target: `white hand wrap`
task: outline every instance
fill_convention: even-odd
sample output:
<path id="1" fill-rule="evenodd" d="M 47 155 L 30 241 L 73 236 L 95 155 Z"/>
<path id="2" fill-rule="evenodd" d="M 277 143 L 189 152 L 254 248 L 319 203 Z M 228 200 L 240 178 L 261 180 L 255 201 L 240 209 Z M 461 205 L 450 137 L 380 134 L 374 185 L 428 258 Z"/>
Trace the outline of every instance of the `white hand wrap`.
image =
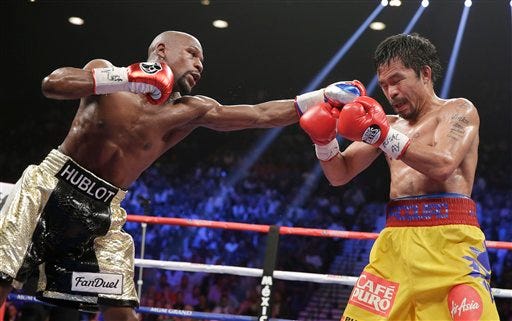
<path id="1" fill-rule="evenodd" d="M 390 127 L 389 131 L 385 139 L 379 147 L 382 150 L 393 159 L 400 159 L 403 155 L 408 147 L 410 143 L 410 138 L 404 134 L 396 130 L 392 127 Z"/>
<path id="2" fill-rule="evenodd" d="M 336 138 L 335 138 L 326 145 L 321 145 L 315 144 L 315 147 L 316 155 L 318 159 L 323 161 L 327 161 L 331 159 L 338 154 L 339 150 L 339 146 L 338 142 Z"/>
<path id="3" fill-rule="evenodd" d="M 93 68 L 94 88 L 94 94 L 105 94 L 117 92 L 122 91 L 128 91 L 129 87 L 128 76 L 127 68 L 123 67 L 109 67 L 105 68 Z"/>
<path id="4" fill-rule="evenodd" d="M 296 96 L 295 102 L 296 108 L 298 112 L 301 116 L 307 111 L 307 109 L 315 105 L 325 102 L 324 91 L 324 89 L 319 89 L 321 90 L 318 90 L 306 93 Z"/>

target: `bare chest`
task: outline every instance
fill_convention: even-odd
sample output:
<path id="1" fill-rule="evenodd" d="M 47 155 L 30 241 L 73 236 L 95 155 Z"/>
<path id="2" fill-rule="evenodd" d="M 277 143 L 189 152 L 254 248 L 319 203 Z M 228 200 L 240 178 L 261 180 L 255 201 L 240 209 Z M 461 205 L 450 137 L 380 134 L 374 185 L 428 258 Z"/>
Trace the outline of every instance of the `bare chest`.
<path id="1" fill-rule="evenodd" d="M 437 138 L 435 135 L 436 129 L 439 123 L 436 117 L 430 117 L 417 123 L 411 124 L 404 120 L 396 121 L 393 127 L 399 131 L 405 134 L 412 139 L 419 141 L 429 146 L 435 146 L 437 143 Z"/>
<path id="2" fill-rule="evenodd" d="M 413 168 L 401 160 L 394 160 L 387 158 L 391 176 L 391 186 L 390 190 L 392 198 L 401 196 L 426 194 L 444 189 L 444 187 L 438 185 L 442 183 L 433 180 Z M 436 129 L 438 125 L 438 121 L 435 117 L 431 117 L 415 124 L 410 124 L 405 121 L 398 121 L 392 126 L 396 129 L 405 134 L 412 139 L 422 145 L 434 147 L 439 143 L 439 139 L 436 135 Z"/>

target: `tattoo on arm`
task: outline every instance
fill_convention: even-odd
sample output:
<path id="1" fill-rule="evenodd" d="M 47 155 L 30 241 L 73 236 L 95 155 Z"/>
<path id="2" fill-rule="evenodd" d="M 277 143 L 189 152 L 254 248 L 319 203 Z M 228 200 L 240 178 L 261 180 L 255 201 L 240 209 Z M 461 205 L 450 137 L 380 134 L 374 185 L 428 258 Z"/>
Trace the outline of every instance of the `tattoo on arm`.
<path id="1" fill-rule="evenodd" d="M 465 129 L 470 123 L 466 116 L 458 114 L 453 114 L 450 120 L 451 126 L 447 136 L 452 139 L 454 140 L 458 140 L 464 137 L 465 131 Z"/>

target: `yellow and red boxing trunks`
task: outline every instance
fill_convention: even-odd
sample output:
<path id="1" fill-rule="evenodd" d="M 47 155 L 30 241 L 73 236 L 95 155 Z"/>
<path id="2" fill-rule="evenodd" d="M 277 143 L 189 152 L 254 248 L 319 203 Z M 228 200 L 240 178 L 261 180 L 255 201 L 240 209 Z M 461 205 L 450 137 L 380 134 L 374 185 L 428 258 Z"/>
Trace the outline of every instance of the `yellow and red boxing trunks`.
<path id="1" fill-rule="evenodd" d="M 462 195 L 449 193 L 396 199 L 388 203 L 386 213 L 386 224 L 372 248 L 368 264 L 364 269 L 354 287 L 341 320 L 346 321 L 419 320 L 449 320 L 464 321 L 489 320 L 498 321 L 499 318 L 490 287 L 491 271 L 485 243 L 485 238 L 478 224 L 476 205 L 470 198 Z"/>
<path id="2" fill-rule="evenodd" d="M 0 283 L 9 284 L 20 289 L 29 277 L 37 276 L 37 294 L 39 299 L 55 304 L 65 305 L 85 310 L 96 310 L 99 305 L 137 307 L 138 300 L 134 284 L 134 247 L 132 237 L 122 230 L 126 217 L 126 212 L 120 205 L 126 192 L 99 178 L 76 163 L 69 157 L 53 149 L 40 165 L 31 165 L 26 169 L 10 194 L 0 213 Z"/>

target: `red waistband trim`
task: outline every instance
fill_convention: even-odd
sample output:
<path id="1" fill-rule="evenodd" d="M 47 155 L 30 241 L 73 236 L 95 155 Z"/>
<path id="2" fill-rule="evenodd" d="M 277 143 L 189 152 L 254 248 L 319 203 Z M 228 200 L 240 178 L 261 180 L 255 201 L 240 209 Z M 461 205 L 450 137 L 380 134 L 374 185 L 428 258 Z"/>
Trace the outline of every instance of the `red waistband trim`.
<path id="1" fill-rule="evenodd" d="M 469 198 L 463 197 L 455 197 L 421 198 L 413 198 L 393 200 L 388 203 L 386 209 L 386 227 L 406 227 L 429 226 L 456 224 L 472 225 L 479 227 L 475 202 Z"/>

